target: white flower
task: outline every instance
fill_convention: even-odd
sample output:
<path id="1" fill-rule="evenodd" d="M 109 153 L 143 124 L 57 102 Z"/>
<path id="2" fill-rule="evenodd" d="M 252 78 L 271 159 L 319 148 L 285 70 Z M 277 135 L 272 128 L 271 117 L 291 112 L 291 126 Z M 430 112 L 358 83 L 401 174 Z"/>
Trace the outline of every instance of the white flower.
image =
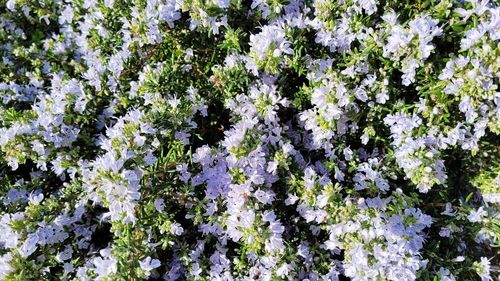
<path id="1" fill-rule="evenodd" d="M 174 95 L 174 96 L 169 99 L 168 102 L 170 106 L 174 109 L 175 109 L 179 106 L 181 101 L 177 98 L 178 97 Z"/>
<path id="2" fill-rule="evenodd" d="M 37 243 L 38 245 L 39 240 L 38 236 L 35 234 L 30 234 L 23 244 L 19 250 L 19 253 L 22 257 L 26 258 L 32 254 L 33 253 L 34 253 L 37 248 Z"/>
<path id="3" fill-rule="evenodd" d="M 184 231 L 183 227 L 178 223 L 173 223 L 172 225 L 171 223 L 170 233 L 171 233 L 178 236 L 182 234 Z"/>
<path id="4" fill-rule="evenodd" d="M 403 69 L 404 74 L 402 76 L 402 81 L 403 85 L 407 86 L 414 82 L 415 82 L 416 68 L 420 66 L 418 61 L 414 59 L 415 60 L 410 61 Z"/>
<path id="5" fill-rule="evenodd" d="M 287 199 L 285 200 L 285 204 L 288 205 L 292 205 L 296 203 L 299 198 L 294 194 L 289 194 Z"/>
<path id="6" fill-rule="evenodd" d="M 163 21 L 166 21 L 170 28 L 174 28 L 174 23 L 175 21 L 180 19 L 181 15 L 179 11 L 180 9 L 180 4 L 182 4 L 182 1 L 174 0 L 169 0 L 164 4 L 160 4 L 158 8 L 160 17 Z"/>
<path id="7" fill-rule="evenodd" d="M 60 262 L 62 262 L 67 260 L 71 258 L 73 254 L 73 250 L 70 246 L 66 246 L 64 250 L 63 251 L 58 253 L 56 257 L 56 259 Z"/>
<path id="8" fill-rule="evenodd" d="M 480 262 L 474 262 L 474 264 L 473 264 L 478 275 L 480 276 L 481 280 L 482 281 L 491 281 L 493 280 L 490 274 L 490 261 L 485 257 L 481 257 Z"/>
<path id="9" fill-rule="evenodd" d="M 192 58 L 194 54 L 192 49 L 191 48 L 187 48 L 185 52 L 184 60 L 187 62 L 191 61 Z"/>
<path id="10" fill-rule="evenodd" d="M 145 270 L 147 273 L 148 275 L 151 270 L 152 270 L 159 267 L 161 264 L 161 262 L 159 260 L 155 259 L 153 259 L 149 256 L 144 259 L 145 260 L 139 261 L 139 262 L 141 269 Z"/>
<path id="11" fill-rule="evenodd" d="M 66 5 L 65 9 L 62 12 L 59 18 L 59 24 L 70 23 L 72 23 L 73 19 L 73 10 L 71 6 L 72 5 Z"/>
<path id="12" fill-rule="evenodd" d="M 164 201 L 164 200 L 160 198 L 161 199 L 155 199 L 154 204 L 156 210 L 161 213 L 164 209 L 165 206 Z"/>
<path id="13" fill-rule="evenodd" d="M 456 211 L 453 211 L 452 204 L 450 203 L 446 203 L 445 205 L 445 209 L 441 214 L 449 216 L 454 216 L 456 215 Z"/>
<path id="14" fill-rule="evenodd" d="M 293 269 L 292 265 L 290 264 L 285 263 L 279 267 L 276 271 L 277 276 L 282 277 L 284 277 L 288 275 L 289 271 Z"/>
<path id="15" fill-rule="evenodd" d="M 224 9 L 229 7 L 229 5 L 230 1 L 228 0 L 213 0 L 216 5 L 220 8 Z"/>
<path id="16" fill-rule="evenodd" d="M 106 7 L 111 8 L 112 8 L 114 4 L 114 0 L 104 0 L 104 3 Z"/>
<path id="17" fill-rule="evenodd" d="M 104 259 L 100 257 L 95 257 L 92 262 L 95 267 L 94 272 L 99 276 L 99 280 L 111 274 L 111 273 L 115 273 L 117 269 L 117 264 L 115 259 L 110 257 L 111 258 L 106 258 Z"/>
<path id="18" fill-rule="evenodd" d="M 29 200 L 30 204 L 34 205 L 38 205 L 44 198 L 44 197 L 43 193 L 41 193 L 37 194 L 31 193 L 29 197 Z"/>
<path id="19" fill-rule="evenodd" d="M 6 6 L 9 10 L 14 11 L 15 7 L 16 7 L 16 3 L 14 2 L 17 0 L 8 0 L 6 4 Z"/>
<path id="20" fill-rule="evenodd" d="M 250 35 L 250 43 L 251 51 L 256 54 L 257 58 L 260 60 L 265 60 L 268 55 L 268 51 L 271 50 L 274 57 L 279 57 L 282 53 L 290 55 L 293 54 L 293 49 L 290 47 L 291 43 L 286 40 L 284 31 L 282 27 L 271 25 L 266 25 L 262 27 L 261 33 L 255 34 Z"/>
<path id="21" fill-rule="evenodd" d="M 11 253 L 7 253 L 7 254 L 0 256 L 0 279 L 3 280 L 12 270 L 13 269 L 11 265 L 10 266 L 10 262 L 12 259 L 12 255 Z"/>
<path id="22" fill-rule="evenodd" d="M 377 94 L 376 93 L 375 99 L 376 97 L 376 102 L 381 104 L 385 104 L 389 99 L 389 95 L 388 95 L 386 90 L 383 90 L 383 91 Z"/>
<path id="23" fill-rule="evenodd" d="M 482 207 L 480 207 L 480 208 L 476 210 L 472 210 L 468 216 L 467 217 L 467 218 L 470 222 L 475 223 L 481 221 L 482 217 L 486 215 L 488 213 L 482 209 L 484 208 Z"/>
<path id="24" fill-rule="evenodd" d="M 366 14 L 369 15 L 370 15 L 376 12 L 377 10 L 377 2 L 374 0 L 357 0 L 359 3 L 362 9 L 365 10 Z"/>
<path id="25" fill-rule="evenodd" d="M 440 279 L 438 280 L 443 281 L 456 281 L 456 280 L 453 274 L 451 274 L 449 270 L 445 268 L 441 267 L 439 270 L 439 275 Z"/>
<path id="26" fill-rule="evenodd" d="M 465 36 L 466 37 L 461 40 L 461 48 L 462 50 L 466 50 L 470 48 L 478 42 L 485 33 L 484 30 L 480 30 L 479 28 L 475 28 L 470 30 L 465 31 Z"/>
<path id="27" fill-rule="evenodd" d="M 450 236 L 452 232 L 451 228 L 447 227 L 442 227 L 440 230 L 439 235 L 442 237 L 450 237 Z"/>

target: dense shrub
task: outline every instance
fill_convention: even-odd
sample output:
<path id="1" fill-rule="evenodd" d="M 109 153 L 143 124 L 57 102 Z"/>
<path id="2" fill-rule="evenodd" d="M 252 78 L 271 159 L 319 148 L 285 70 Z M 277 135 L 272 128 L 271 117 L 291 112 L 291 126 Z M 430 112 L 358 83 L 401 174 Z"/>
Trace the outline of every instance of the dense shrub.
<path id="1" fill-rule="evenodd" d="M 485 0 L 338 0 L 0 0 L 0 280 L 423 280 L 498 280 L 500 181 L 500 9 L 497 2 Z"/>

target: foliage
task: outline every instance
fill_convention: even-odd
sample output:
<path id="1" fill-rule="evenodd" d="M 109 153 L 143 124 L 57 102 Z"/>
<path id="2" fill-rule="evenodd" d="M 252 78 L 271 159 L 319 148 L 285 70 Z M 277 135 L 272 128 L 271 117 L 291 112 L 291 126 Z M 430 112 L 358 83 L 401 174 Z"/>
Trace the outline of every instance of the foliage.
<path id="1" fill-rule="evenodd" d="M 499 274 L 500 138 L 500 8 L 498 2 L 485 0 L 398 1 L 388 0 L 81 0 L 0 0 L 0 280 L 484 280 L 497 280 Z"/>

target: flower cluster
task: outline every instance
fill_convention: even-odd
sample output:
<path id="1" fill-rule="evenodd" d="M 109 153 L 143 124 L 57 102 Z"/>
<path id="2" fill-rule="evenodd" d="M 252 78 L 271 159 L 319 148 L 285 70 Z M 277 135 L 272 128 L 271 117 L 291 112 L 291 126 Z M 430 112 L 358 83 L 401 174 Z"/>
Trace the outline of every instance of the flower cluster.
<path id="1" fill-rule="evenodd" d="M 0 0 L 0 259 L 0 280 L 416 280 L 431 281 L 478 280 L 487 281 L 499 279 L 500 205 L 500 4 L 489 0 L 440 0 L 418 1 L 370 0 L 337 1 L 323 0 L 78 0 Z"/>

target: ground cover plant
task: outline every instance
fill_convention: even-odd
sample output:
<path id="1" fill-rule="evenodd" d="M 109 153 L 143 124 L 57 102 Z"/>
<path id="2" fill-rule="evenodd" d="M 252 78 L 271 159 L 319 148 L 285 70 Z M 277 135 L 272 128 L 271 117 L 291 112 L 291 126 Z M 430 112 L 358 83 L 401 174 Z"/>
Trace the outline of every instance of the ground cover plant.
<path id="1" fill-rule="evenodd" d="M 442 280 L 498 280 L 500 181 L 500 9 L 498 1 L 477 0 L 83 0 L 0 0 L 0 280 Z"/>

